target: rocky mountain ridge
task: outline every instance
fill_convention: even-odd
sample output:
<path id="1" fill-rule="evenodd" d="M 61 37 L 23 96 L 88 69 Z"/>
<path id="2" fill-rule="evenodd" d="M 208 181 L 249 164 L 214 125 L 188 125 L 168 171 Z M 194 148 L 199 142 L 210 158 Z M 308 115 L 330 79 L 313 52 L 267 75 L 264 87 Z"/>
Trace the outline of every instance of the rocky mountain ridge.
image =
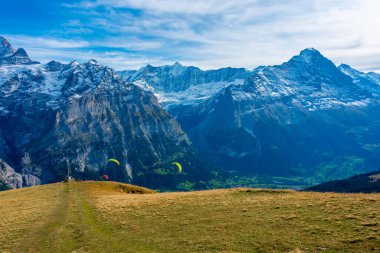
<path id="1" fill-rule="evenodd" d="M 18 48 L 20 49 L 15 50 L 12 46 L 5 38 L 0 36 L 0 64 L 7 64 L 11 65 L 18 64 L 38 64 L 39 62 L 34 61 L 30 60 L 29 56 L 23 48 Z"/>
<path id="2" fill-rule="evenodd" d="M 222 89 L 232 84 L 237 85 L 243 84 L 245 78 L 250 75 L 250 71 L 243 68 L 225 68 L 214 70 L 210 70 L 204 71 L 194 66 L 186 67 L 177 62 L 172 65 L 168 65 L 156 67 L 148 65 L 136 71 L 120 71 L 119 73 L 123 79 L 134 83 L 143 89 L 153 92 L 157 98 L 161 106 L 167 109 L 171 106 L 179 103 L 184 104 L 196 104 L 215 94 Z"/>
<path id="3" fill-rule="evenodd" d="M 35 64 L 21 63 L 0 65 L 0 143 L 0 157 L 14 168 L 16 172 L 37 177 L 43 183 L 53 182 L 64 179 L 69 168 L 76 178 L 89 179 L 99 179 L 100 174 L 109 174 L 110 180 L 130 182 L 151 187 L 173 189 L 181 182 L 188 180 L 196 183 L 201 179 L 206 180 L 208 172 L 204 170 L 203 164 L 194 151 L 186 134 L 172 117 L 158 105 L 157 100 L 151 92 L 142 90 L 137 86 L 123 80 L 113 69 L 100 65 L 94 59 L 82 64 L 75 61 L 65 64 L 53 61 L 46 64 Z M 179 174 L 171 163 L 178 160 L 184 168 L 184 173 Z M 107 163 L 107 158 L 117 158 L 121 165 Z"/>
<path id="4" fill-rule="evenodd" d="M 338 67 L 315 49 L 308 48 L 281 65 L 257 67 L 238 85 L 231 83 L 206 96 L 202 99 L 188 103 L 184 100 L 176 100 L 166 107 L 169 113 L 176 118 L 200 152 L 204 154 L 220 167 L 250 175 L 260 174 L 276 176 L 299 177 L 311 178 L 316 181 L 338 178 L 377 169 L 376 165 L 378 161 L 380 137 L 376 129 L 380 128 L 379 116 L 379 105 L 380 83 L 377 73 L 364 73 L 354 70 L 347 65 Z M 165 79 L 159 79 L 158 74 L 152 73 L 157 79 L 146 83 L 153 90 L 161 89 L 161 83 L 165 83 Z M 192 81 L 188 81 L 187 89 L 175 92 L 177 97 L 189 97 L 187 92 L 195 86 Z M 160 93 L 160 101 L 165 107 L 168 93 Z M 144 82 L 148 79 L 140 79 L 133 82 Z"/>

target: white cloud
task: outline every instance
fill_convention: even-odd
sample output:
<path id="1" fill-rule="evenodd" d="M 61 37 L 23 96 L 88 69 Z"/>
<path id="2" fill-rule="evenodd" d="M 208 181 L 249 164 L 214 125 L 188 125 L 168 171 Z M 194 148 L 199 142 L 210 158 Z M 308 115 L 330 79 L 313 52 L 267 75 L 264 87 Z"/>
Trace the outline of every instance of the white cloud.
<path id="1" fill-rule="evenodd" d="M 84 56 L 99 57 L 106 60 L 108 65 L 115 67 L 131 66 L 135 63 L 134 69 L 140 67 L 142 63 L 161 64 L 179 61 L 185 64 L 196 65 L 205 68 L 216 68 L 229 66 L 253 68 L 257 66 L 278 64 L 288 59 L 306 47 L 315 47 L 337 64 L 344 62 L 362 70 L 380 69 L 380 37 L 376 25 L 380 23 L 378 12 L 380 8 L 380 2 L 369 0 L 307 0 L 303 1 L 295 0 L 284 1 L 270 0 L 242 0 L 238 1 L 220 0 L 180 0 L 98 0 L 94 1 L 83 1 L 78 4 L 65 5 L 67 10 L 74 13 L 78 16 L 66 22 L 65 27 L 76 36 L 81 33 L 92 33 L 92 40 L 70 41 L 42 38 L 26 42 L 21 38 L 17 42 L 21 45 L 26 45 L 39 49 L 32 44 L 39 43 L 41 48 L 59 49 L 64 48 L 81 49 Z M 89 51 L 93 47 L 102 47 L 115 48 L 109 52 L 120 56 L 109 57 L 105 53 Z"/>
<path id="2" fill-rule="evenodd" d="M 88 47 L 89 43 L 85 41 L 77 40 L 67 40 L 50 38 L 40 37 L 29 36 L 19 35 L 5 35 L 6 39 L 7 37 L 10 42 L 11 40 L 11 44 L 18 45 L 19 47 L 23 47 L 27 49 L 36 47 L 43 48 L 79 48 Z"/>
<path id="3" fill-rule="evenodd" d="M 184 0 L 180 1 L 172 0 L 147 0 L 143 1 L 139 0 L 99 0 L 95 1 L 84 1 L 78 4 L 68 4 L 65 6 L 71 7 L 78 8 L 95 8 L 101 6 L 107 6 L 116 8 L 120 8 L 124 7 L 130 8 L 141 9 L 153 12 L 166 13 L 177 13 L 184 14 L 182 13 L 199 14 L 205 14 L 224 13 L 230 10 L 236 9 L 237 7 L 244 8 L 246 5 L 254 3 L 259 1 L 246 0 L 238 2 L 230 1 L 210 0 L 206 1 L 202 0 Z"/>
<path id="4" fill-rule="evenodd" d="M 81 62 L 86 62 L 92 59 L 96 59 L 98 63 L 107 66 L 111 67 L 117 70 L 134 69 L 147 65 L 147 64 L 160 65 L 163 63 L 168 63 L 163 60 L 159 57 L 151 58 L 140 55 L 132 54 L 128 54 L 121 52 L 105 52 L 99 53 L 91 50 L 85 51 L 64 50 L 51 48 L 49 50 L 48 48 L 42 49 L 33 48 L 27 51 L 31 59 L 40 61 L 42 63 L 46 63 L 54 59 L 63 63 L 68 63 L 74 60 Z"/>

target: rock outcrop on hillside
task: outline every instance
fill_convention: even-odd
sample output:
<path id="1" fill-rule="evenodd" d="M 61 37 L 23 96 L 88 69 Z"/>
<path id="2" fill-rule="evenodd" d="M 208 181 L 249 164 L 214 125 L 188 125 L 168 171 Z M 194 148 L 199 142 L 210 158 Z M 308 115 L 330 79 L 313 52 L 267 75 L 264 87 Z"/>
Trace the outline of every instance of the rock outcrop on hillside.
<path id="1" fill-rule="evenodd" d="M 0 160 L 0 180 L 8 186 L 13 189 L 38 185 L 41 183 L 39 179 L 35 176 L 26 174 L 27 175 L 22 175 L 18 173 L 4 161 Z"/>

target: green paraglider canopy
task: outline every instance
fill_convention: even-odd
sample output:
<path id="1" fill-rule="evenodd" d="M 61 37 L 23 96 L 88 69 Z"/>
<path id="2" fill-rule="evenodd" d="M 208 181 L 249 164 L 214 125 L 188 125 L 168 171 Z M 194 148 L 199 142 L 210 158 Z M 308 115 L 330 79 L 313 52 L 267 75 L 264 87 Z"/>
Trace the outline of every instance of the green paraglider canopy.
<path id="1" fill-rule="evenodd" d="M 113 162 L 119 165 L 120 167 L 120 162 L 117 160 L 113 158 L 109 159 L 108 158 L 108 162 Z"/>
<path id="2" fill-rule="evenodd" d="M 179 174 L 180 173 L 182 172 L 182 168 L 181 164 L 177 162 L 173 162 L 172 164 L 177 166 Z"/>

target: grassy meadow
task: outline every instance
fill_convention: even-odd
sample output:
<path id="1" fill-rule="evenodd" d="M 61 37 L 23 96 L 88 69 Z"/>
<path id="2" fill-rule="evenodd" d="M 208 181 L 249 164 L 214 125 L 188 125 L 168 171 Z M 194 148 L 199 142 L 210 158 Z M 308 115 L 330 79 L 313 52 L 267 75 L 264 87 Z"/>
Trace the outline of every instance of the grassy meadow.
<path id="1" fill-rule="evenodd" d="M 53 184 L 23 189 L 0 192 L 0 211 L 1 215 L 0 232 L 0 252 L 170 252 L 380 252 L 380 194 L 346 194 L 299 192 L 286 190 L 250 189 L 246 188 L 170 193 L 159 193 L 143 188 L 111 182 L 71 182 Z"/>

